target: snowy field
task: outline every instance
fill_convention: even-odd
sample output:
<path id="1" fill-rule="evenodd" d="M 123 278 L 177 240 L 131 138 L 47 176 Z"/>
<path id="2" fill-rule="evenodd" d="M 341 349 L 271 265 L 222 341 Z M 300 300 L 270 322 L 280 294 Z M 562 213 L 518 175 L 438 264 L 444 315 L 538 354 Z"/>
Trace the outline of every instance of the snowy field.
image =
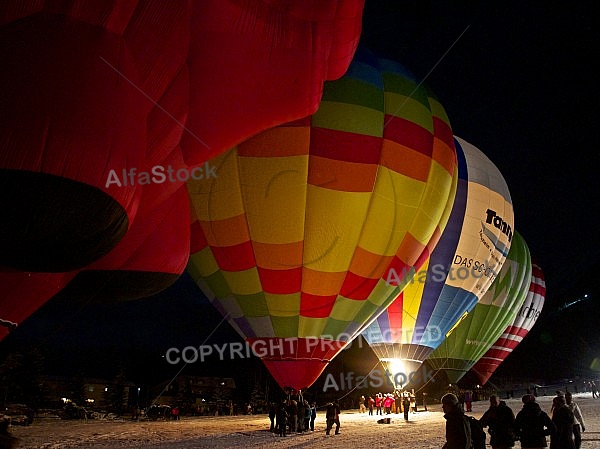
<path id="1" fill-rule="evenodd" d="M 325 435 L 325 422 L 324 413 L 318 413 L 314 432 L 279 437 L 268 431 L 269 421 L 267 415 L 184 418 L 179 421 L 164 422 L 91 420 L 86 422 L 39 419 L 31 427 L 11 427 L 11 433 L 20 439 L 19 448 L 46 449 L 79 448 L 83 449 L 138 448 L 188 449 L 197 448 L 325 448 L 329 449 L 376 448 L 441 448 L 445 440 L 444 435 L 445 424 L 440 405 L 431 405 L 428 412 L 411 413 L 408 422 L 404 421 L 402 414 L 393 414 L 391 425 L 377 424 L 377 417 L 352 411 L 341 412 L 341 435 Z M 574 394 L 574 401 L 578 403 L 586 420 L 586 431 L 583 435 L 582 449 L 600 448 L 600 399 L 593 399 L 590 393 Z M 480 417 L 487 408 L 488 402 L 474 402 L 472 415 Z M 543 409 L 549 413 L 552 396 L 537 398 Z M 522 403 L 518 398 L 506 401 L 516 414 L 520 410 Z M 517 442 L 515 449 L 521 447 Z"/>

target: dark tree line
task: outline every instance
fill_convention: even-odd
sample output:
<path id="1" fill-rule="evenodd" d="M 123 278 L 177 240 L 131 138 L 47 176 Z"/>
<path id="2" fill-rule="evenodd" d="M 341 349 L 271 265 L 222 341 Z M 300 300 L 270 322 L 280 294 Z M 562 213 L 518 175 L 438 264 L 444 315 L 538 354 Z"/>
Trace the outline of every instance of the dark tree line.
<path id="1" fill-rule="evenodd" d="M 30 348 L 23 351 L 16 351 L 8 354 L 0 364 L 0 403 L 3 405 L 7 403 L 21 403 L 29 405 L 31 408 L 36 409 L 43 403 L 47 395 L 47 391 L 44 385 L 42 377 L 44 370 L 44 358 L 41 352 L 36 348 Z"/>

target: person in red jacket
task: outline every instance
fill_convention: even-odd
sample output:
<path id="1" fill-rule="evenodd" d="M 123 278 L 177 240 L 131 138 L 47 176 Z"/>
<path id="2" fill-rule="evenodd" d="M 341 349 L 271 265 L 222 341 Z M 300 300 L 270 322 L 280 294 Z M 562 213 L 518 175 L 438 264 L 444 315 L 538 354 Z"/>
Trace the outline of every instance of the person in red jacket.
<path id="1" fill-rule="evenodd" d="M 386 414 L 391 414 L 391 410 L 392 404 L 394 401 L 393 395 L 387 394 L 383 400 L 383 405 Z"/>
<path id="2" fill-rule="evenodd" d="M 377 415 L 383 415 L 382 411 L 382 407 L 383 397 L 381 393 L 377 393 L 375 398 L 376 414 Z"/>
<path id="3" fill-rule="evenodd" d="M 368 401 L 368 405 L 369 415 L 372 416 L 373 414 L 373 410 L 375 405 L 375 401 L 372 396 L 369 396 Z"/>

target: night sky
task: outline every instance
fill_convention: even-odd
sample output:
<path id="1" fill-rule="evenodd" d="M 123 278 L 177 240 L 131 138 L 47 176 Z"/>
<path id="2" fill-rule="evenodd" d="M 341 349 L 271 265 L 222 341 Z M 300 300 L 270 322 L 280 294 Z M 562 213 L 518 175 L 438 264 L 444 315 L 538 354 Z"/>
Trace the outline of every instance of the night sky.
<path id="1" fill-rule="evenodd" d="M 598 278 L 600 267 L 600 243 L 597 228 L 599 218 L 600 190 L 597 185 L 598 155 L 598 71 L 591 62 L 600 54 L 599 34 L 592 26 L 593 3 L 586 1 L 563 5 L 520 2 L 366 1 L 362 42 L 377 54 L 402 63 L 432 88 L 446 109 L 454 134 L 477 146 L 496 164 L 508 184 L 515 212 L 515 226 L 528 245 L 533 259 L 543 270 L 547 286 L 546 302 L 540 318 L 529 335 L 500 367 L 492 379 L 529 377 L 550 381 L 562 378 L 598 376 L 590 369 L 595 358 L 600 357 Z"/>
<path id="2" fill-rule="evenodd" d="M 533 257 L 545 272 L 549 297 L 557 295 L 576 285 L 589 266 L 600 261 L 600 240 L 595 229 L 599 219 L 600 191 L 597 187 L 598 155 L 598 73 L 591 63 L 599 55 L 598 34 L 592 27 L 592 1 L 576 2 L 567 8 L 528 2 L 474 2 L 366 1 L 362 42 L 377 53 L 402 63 L 433 89 L 448 113 L 454 133 L 478 147 L 495 163 L 507 181 L 515 211 L 515 227 L 527 242 Z"/>
<path id="3" fill-rule="evenodd" d="M 431 87 L 447 111 L 454 133 L 481 149 L 498 167 L 509 185 L 515 212 L 515 228 L 521 233 L 545 275 L 548 290 L 546 306 L 532 333 L 499 370 L 499 375 L 518 375 L 524 366 L 557 376 L 570 377 L 589 372 L 590 360 L 600 355 L 600 342 L 595 331 L 598 321 L 597 276 L 600 259 L 600 245 L 597 228 L 600 193 L 595 176 L 598 169 L 598 74 L 594 62 L 599 56 L 598 33 L 592 29 L 592 1 L 575 2 L 561 8 L 546 3 L 526 4 L 516 1 L 500 2 L 390 1 L 366 0 L 362 43 L 379 55 L 400 62 Z M 96 375 L 109 375 L 117 360 L 123 360 L 136 375 L 151 372 L 158 377 L 178 371 L 165 363 L 161 356 L 170 346 L 200 345 L 221 318 L 185 274 L 173 287 L 150 299 L 117 305 L 77 304 L 53 299 L 0 344 L 0 352 L 38 344 L 48 353 L 48 365 L 55 369 L 73 364 L 84 365 Z M 226 323 L 222 323 L 209 341 L 242 341 Z M 550 367 L 546 360 L 558 350 L 565 354 L 565 364 Z M 582 297 L 589 290 L 589 298 L 559 312 L 559 306 Z M 201 373 L 210 367 L 194 367 Z"/>
<path id="4" fill-rule="evenodd" d="M 598 153 L 598 71 L 592 63 L 600 53 L 599 34 L 592 26 L 593 4 L 590 0 L 561 5 L 531 2 L 416 1 L 366 1 L 362 42 L 379 55 L 401 62 L 433 89 L 447 111 L 454 134 L 477 146 L 494 162 L 505 178 L 511 194 L 515 213 L 515 226 L 528 244 L 533 259 L 543 269 L 547 288 L 546 303 L 541 316 L 529 335 L 500 367 L 492 379 L 529 376 L 548 380 L 598 375 L 589 368 L 595 358 L 600 357 L 600 336 L 597 331 L 600 314 L 598 293 L 600 262 L 600 244 L 598 231 L 600 195 L 596 174 L 600 167 Z"/>

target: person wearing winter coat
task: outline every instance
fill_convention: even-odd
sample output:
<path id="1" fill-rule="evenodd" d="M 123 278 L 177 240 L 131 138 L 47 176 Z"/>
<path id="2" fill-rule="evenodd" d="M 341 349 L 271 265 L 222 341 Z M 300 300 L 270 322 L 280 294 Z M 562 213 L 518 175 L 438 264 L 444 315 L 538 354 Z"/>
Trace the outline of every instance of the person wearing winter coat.
<path id="1" fill-rule="evenodd" d="M 382 409 L 383 403 L 383 397 L 381 393 L 377 393 L 376 398 L 375 396 L 376 415 L 383 415 Z"/>
<path id="2" fill-rule="evenodd" d="M 335 434 L 339 434 L 340 424 L 339 416 L 340 414 L 340 409 L 339 405 L 337 401 L 327 404 L 326 413 L 326 419 L 327 425 L 326 430 L 326 434 L 329 435 L 332 428 L 334 424 L 336 425 Z"/>
<path id="3" fill-rule="evenodd" d="M 402 406 L 403 404 L 403 409 L 404 417 L 405 421 L 408 421 L 409 417 L 410 405 L 410 399 L 408 393 L 405 393 L 404 396 Z"/>
<path id="4" fill-rule="evenodd" d="M 361 395 L 360 399 L 359 400 L 359 412 L 361 413 L 365 413 L 366 411 L 366 399 L 364 395 Z"/>
<path id="5" fill-rule="evenodd" d="M 310 430 L 313 431 L 314 431 L 314 425 L 317 414 L 316 402 L 313 402 L 310 407 L 310 414 L 311 412 L 310 419 Z"/>
<path id="6" fill-rule="evenodd" d="M 565 396 L 556 396 L 553 400 L 553 409 L 552 420 L 557 428 L 556 433 L 551 436 L 550 449 L 575 449 L 575 444 L 573 434 L 574 414 L 566 404 Z"/>
<path id="7" fill-rule="evenodd" d="M 466 412 L 472 412 L 472 394 L 470 390 L 466 390 L 468 391 L 465 391 L 464 398 L 465 402 Z"/>
<path id="8" fill-rule="evenodd" d="M 287 432 L 288 420 L 289 415 L 288 411 L 288 407 L 286 401 L 282 401 L 279 405 L 277 409 L 276 417 L 277 419 L 277 423 L 276 427 L 280 436 L 286 436 Z"/>
<path id="9" fill-rule="evenodd" d="M 442 397 L 442 408 L 446 422 L 446 442 L 442 449 L 471 449 L 471 435 L 470 424 L 467 417 L 466 417 L 457 397 L 453 393 L 448 393 Z"/>
<path id="10" fill-rule="evenodd" d="M 304 401 L 300 399 L 297 403 L 297 421 L 296 419 L 297 424 L 295 429 L 292 430 L 300 433 L 304 431 L 304 423 L 306 412 L 305 407 L 305 403 Z"/>
<path id="11" fill-rule="evenodd" d="M 391 412 L 392 404 L 394 401 L 394 399 L 392 395 L 391 394 L 387 394 L 383 400 L 383 405 L 385 412 L 385 414 L 390 414 Z"/>
<path id="12" fill-rule="evenodd" d="M 575 419 L 574 423 L 573 428 L 574 441 L 576 449 L 580 449 L 582 440 L 581 433 L 585 431 L 585 422 L 579 407 L 576 403 L 572 401 L 572 394 L 569 392 L 565 393 L 565 398 L 566 404 L 573 413 Z"/>
<path id="13" fill-rule="evenodd" d="M 552 435 L 556 431 L 556 427 L 546 412 L 544 412 L 536 401 L 535 396 L 531 394 L 527 394 L 522 397 L 523 407 L 516 415 L 514 427 L 516 436 L 520 441 L 521 449 L 541 449 L 547 447 L 547 443 L 546 436 Z"/>
<path id="14" fill-rule="evenodd" d="M 305 431 L 309 431 L 310 427 L 310 421 L 312 412 L 311 409 L 309 402 L 305 400 L 304 402 L 304 406 L 305 414 L 303 424 L 304 422 L 304 426 L 303 430 Z"/>
<path id="15" fill-rule="evenodd" d="M 505 401 L 499 401 L 497 394 L 490 396 L 490 407 L 479 420 L 483 428 L 488 427 L 488 432 L 491 436 L 490 440 L 490 444 L 493 449 L 505 449 L 513 447 L 515 442 L 514 427 L 515 416 L 511 408 L 506 405 Z"/>
<path id="16" fill-rule="evenodd" d="M 298 405 L 297 401 L 292 399 L 288 404 L 287 410 L 288 414 L 288 424 L 290 432 L 296 432 L 298 425 Z"/>

